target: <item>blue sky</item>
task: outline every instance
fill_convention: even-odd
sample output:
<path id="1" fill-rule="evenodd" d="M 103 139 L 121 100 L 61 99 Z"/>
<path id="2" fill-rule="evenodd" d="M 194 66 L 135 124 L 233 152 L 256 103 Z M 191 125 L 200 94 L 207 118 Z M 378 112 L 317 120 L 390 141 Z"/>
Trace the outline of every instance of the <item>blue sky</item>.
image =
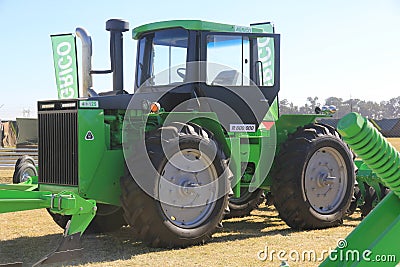
<path id="1" fill-rule="evenodd" d="M 0 46 L 0 76 L 1 80 L 0 99 L 0 119 L 11 119 L 22 115 L 22 109 L 31 109 L 31 116 L 36 116 L 36 100 L 57 98 L 53 66 L 50 34 L 74 32 L 77 26 L 84 26 L 92 36 L 94 48 L 93 55 L 93 69 L 107 69 L 109 65 L 109 36 L 105 29 L 105 21 L 110 18 L 122 18 L 129 21 L 131 28 L 150 22 L 174 19 L 199 19 L 239 25 L 248 25 L 255 22 L 273 21 L 276 31 L 281 34 L 281 99 L 285 98 L 297 104 L 302 104 L 308 96 L 318 96 L 322 101 L 329 96 L 335 96 L 347 99 L 351 97 L 377 101 L 386 100 L 400 95 L 400 33 L 400 2 L 395 0 L 311 1 L 212 1 L 208 0 L 196 1 L 89 1 L 46 1 L 0 0 L 1 41 Z M 129 92 L 133 87 L 136 44 L 128 33 L 124 38 L 125 87 Z M 111 88 L 111 77 L 94 78 L 94 88 L 98 91 L 105 91 Z"/>

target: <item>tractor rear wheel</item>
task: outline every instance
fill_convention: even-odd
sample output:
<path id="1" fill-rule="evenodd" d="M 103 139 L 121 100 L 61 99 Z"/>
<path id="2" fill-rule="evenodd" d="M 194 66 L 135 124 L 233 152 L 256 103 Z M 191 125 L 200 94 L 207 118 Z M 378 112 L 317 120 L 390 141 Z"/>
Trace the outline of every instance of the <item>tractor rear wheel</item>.
<path id="1" fill-rule="evenodd" d="M 123 215 L 123 211 L 121 207 L 111 205 L 101 204 L 97 203 L 97 210 L 96 215 L 92 221 L 89 225 L 85 232 L 88 233 L 101 233 L 112 232 L 118 230 L 123 226 L 127 224 L 125 220 Z M 49 213 L 52 217 L 55 222 L 64 230 L 68 222 L 71 218 L 71 215 L 64 215 L 53 213 L 48 209 L 47 209 Z"/>
<path id="2" fill-rule="evenodd" d="M 121 178 L 121 202 L 125 212 L 126 219 L 132 227 L 137 237 L 148 245 L 155 247 L 183 247 L 203 243 L 208 240 L 220 224 L 228 202 L 229 184 L 226 173 L 227 166 L 222 152 L 210 133 L 199 126 L 194 124 L 173 123 L 172 126 L 165 126 L 146 134 L 144 152 L 135 147 L 132 158 L 128 160 L 126 175 Z M 142 179 L 149 183 L 147 187 L 142 186 Z M 143 162 L 145 157 L 150 162 Z M 147 157 L 142 154 L 146 152 Z"/>
<path id="3" fill-rule="evenodd" d="M 238 198 L 231 197 L 229 200 L 229 208 L 230 212 L 224 216 L 227 218 L 231 218 L 248 216 L 252 210 L 257 209 L 259 205 L 263 203 L 265 199 L 265 195 L 263 190 L 259 188 L 253 192 L 249 192 L 247 188 L 241 188 L 241 196 Z"/>
<path id="4" fill-rule="evenodd" d="M 314 229 L 332 227 L 341 224 L 352 199 L 355 180 L 355 170 L 351 152 L 339 136 L 328 127 L 320 124 L 312 124 L 298 129 L 282 146 L 277 157 L 272 178 L 273 180 L 271 189 L 274 200 L 274 204 L 283 220 L 291 227 L 295 229 Z"/>

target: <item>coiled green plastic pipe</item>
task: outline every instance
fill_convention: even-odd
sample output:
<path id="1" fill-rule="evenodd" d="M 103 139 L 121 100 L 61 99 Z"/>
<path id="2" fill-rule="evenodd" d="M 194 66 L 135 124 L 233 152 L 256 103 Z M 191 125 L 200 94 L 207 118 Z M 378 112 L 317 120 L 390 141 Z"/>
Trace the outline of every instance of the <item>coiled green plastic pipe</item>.
<path id="1" fill-rule="evenodd" d="M 383 184 L 390 188 L 400 199 L 400 155 L 396 150 L 367 119 L 356 113 L 349 113 L 339 121 L 337 128 L 343 139 L 364 162 L 381 179 Z"/>

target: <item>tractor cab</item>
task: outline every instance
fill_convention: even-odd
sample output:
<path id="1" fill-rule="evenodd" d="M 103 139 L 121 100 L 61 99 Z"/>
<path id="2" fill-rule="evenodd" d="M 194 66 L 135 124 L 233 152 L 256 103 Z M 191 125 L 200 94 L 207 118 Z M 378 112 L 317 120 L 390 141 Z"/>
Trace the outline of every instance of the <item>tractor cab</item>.
<path id="1" fill-rule="evenodd" d="M 279 35 L 273 33 L 273 26 L 269 23 L 259 24 L 246 27 L 193 20 L 175 20 L 177 21 L 158 22 L 145 25 L 133 29 L 133 38 L 138 40 L 135 85 L 135 92 L 160 94 L 159 102 L 166 112 L 202 110 L 213 111 L 219 110 L 213 103 L 223 103 L 232 108 L 235 113 L 239 115 L 242 122 L 248 124 L 258 125 L 276 98 L 279 90 Z M 196 106 L 183 104 L 194 98 L 200 98 L 212 100 Z"/>

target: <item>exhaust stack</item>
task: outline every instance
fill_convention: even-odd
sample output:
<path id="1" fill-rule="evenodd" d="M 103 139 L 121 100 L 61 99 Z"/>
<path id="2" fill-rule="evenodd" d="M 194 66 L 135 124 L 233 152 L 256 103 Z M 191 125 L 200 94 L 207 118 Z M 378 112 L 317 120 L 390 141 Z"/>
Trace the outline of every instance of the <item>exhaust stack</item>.
<path id="1" fill-rule="evenodd" d="M 85 29 L 78 27 L 76 30 L 76 35 L 81 39 L 82 45 L 82 84 L 81 95 L 82 97 L 93 96 L 97 96 L 97 93 L 92 88 L 93 84 L 92 79 L 92 74 L 104 74 L 113 73 L 113 91 L 117 93 L 123 91 L 123 35 L 122 33 L 129 30 L 129 23 L 126 21 L 118 19 L 111 19 L 106 22 L 106 30 L 110 32 L 110 52 L 111 70 L 92 70 L 92 41 L 90 36 Z"/>
<path id="2" fill-rule="evenodd" d="M 123 32 L 128 31 L 129 29 L 129 23 L 126 21 L 118 19 L 111 19 L 106 22 L 106 30 L 110 32 L 110 51 L 111 69 L 113 73 L 113 91 L 118 92 L 123 92 Z"/>
<path id="3" fill-rule="evenodd" d="M 75 32 L 77 36 L 81 39 L 82 47 L 82 84 L 80 96 L 85 97 L 90 96 L 88 92 L 92 87 L 92 78 L 91 74 L 92 68 L 92 41 L 90 36 L 85 29 L 78 27 Z"/>

